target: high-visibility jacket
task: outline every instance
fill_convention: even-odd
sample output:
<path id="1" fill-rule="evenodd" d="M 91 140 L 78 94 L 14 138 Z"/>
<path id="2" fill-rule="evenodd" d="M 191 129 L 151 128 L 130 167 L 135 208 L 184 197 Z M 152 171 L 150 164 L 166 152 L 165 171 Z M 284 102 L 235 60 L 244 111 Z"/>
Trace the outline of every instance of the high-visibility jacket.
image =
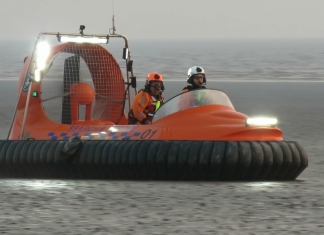
<path id="1" fill-rule="evenodd" d="M 182 89 L 182 92 L 185 92 L 197 89 L 205 89 L 206 87 L 205 86 L 199 87 L 194 87 L 193 85 L 189 85 L 185 87 Z"/>
<path id="2" fill-rule="evenodd" d="M 200 92 L 195 92 L 194 94 L 192 93 L 185 96 L 180 97 L 179 100 L 178 108 L 179 110 L 183 110 L 188 108 L 190 107 L 199 106 L 203 103 L 200 102 L 203 102 L 202 97 Z M 194 90 L 206 89 L 205 85 L 200 88 L 196 88 L 190 85 L 184 88 L 183 87 L 182 93 L 183 93 Z"/>
<path id="3" fill-rule="evenodd" d="M 129 124 L 142 124 L 147 120 L 152 121 L 155 112 L 164 102 L 162 94 L 157 96 L 158 97 L 152 96 L 147 92 L 145 91 L 141 91 L 134 97 L 134 101 L 130 111 L 129 112 Z"/>

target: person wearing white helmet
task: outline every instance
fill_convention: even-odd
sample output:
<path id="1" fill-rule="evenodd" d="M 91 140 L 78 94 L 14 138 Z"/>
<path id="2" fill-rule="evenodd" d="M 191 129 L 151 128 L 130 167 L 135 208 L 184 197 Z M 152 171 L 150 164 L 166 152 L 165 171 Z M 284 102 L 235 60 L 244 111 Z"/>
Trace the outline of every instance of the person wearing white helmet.
<path id="1" fill-rule="evenodd" d="M 206 79 L 205 72 L 203 68 L 199 66 L 192 66 L 194 67 L 189 68 L 188 72 L 187 81 L 190 85 L 187 86 L 182 89 L 182 92 L 186 92 L 192 90 L 198 89 L 202 89 L 207 88 L 203 85 L 206 85 Z"/>

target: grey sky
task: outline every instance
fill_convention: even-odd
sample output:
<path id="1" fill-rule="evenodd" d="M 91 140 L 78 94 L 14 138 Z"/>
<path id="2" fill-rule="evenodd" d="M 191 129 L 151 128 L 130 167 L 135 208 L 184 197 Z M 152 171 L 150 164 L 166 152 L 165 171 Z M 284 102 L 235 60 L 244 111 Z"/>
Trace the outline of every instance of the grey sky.
<path id="1" fill-rule="evenodd" d="M 114 6 L 116 33 L 123 34 L 130 38 L 237 38 L 290 38 L 294 37 L 313 38 L 324 38 L 324 0 L 198 0 L 114 0 Z M 85 33 L 107 33 L 112 26 L 112 0 L 0 0 L 0 13 L 1 17 L 0 32 L 0 40 L 19 38 L 26 39 L 35 39 L 39 32 L 77 32 L 80 24 L 86 25 Z"/>

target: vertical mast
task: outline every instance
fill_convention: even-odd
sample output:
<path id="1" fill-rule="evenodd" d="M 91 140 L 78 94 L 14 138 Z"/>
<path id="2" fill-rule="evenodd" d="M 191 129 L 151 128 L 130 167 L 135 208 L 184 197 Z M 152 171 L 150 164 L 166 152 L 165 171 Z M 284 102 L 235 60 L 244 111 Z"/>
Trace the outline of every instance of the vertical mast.
<path id="1" fill-rule="evenodd" d="M 110 33 L 114 35 L 116 30 L 115 26 L 114 11 L 114 0 L 112 0 L 112 12 L 113 10 L 112 14 L 113 12 L 112 23 L 112 27 L 113 25 L 112 29 L 112 33 Z"/>

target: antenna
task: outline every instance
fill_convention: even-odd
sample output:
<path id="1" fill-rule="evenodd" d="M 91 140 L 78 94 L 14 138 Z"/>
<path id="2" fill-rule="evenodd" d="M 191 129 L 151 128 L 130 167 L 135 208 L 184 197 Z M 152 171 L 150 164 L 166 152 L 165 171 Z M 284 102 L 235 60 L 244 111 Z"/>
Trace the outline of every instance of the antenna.
<path id="1" fill-rule="evenodd" d="M 116 30 L 115 26 L 114 11 L 114 0 L 112 0 L 112 14 L 113 12 L 112 24 L 113 26 L 109 31 L 110 34 L 114 35 Z M 111 32 L 112 29 L 112 34 Z"/>

